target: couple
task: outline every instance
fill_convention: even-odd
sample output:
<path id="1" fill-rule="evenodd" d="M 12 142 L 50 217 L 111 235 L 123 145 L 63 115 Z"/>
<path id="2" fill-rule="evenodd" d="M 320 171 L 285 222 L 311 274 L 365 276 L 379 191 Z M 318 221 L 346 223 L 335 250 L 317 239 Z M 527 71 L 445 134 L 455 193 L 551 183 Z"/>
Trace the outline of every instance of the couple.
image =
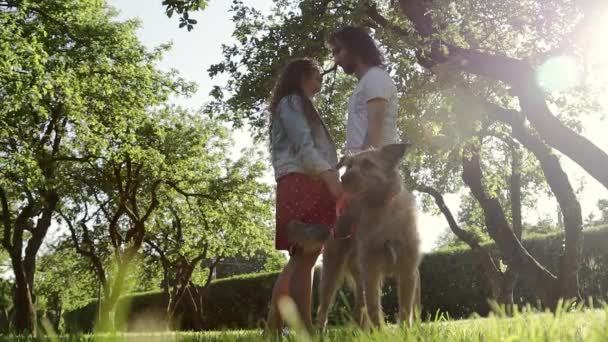
<path id="1" fill-rule="evenodd" d="M 321 88 L 322 78 L 319 67 L 310 59 L 295 59 L 286 66 L 275 85 L 270 106 L 270 139 L 272 162 L 277 183 L 276 198 L 276 249 L 289 251 L 291 258 L 276 281 L 273 291 L 268 319 L 268 328 L 272 333 L 280 331 L 283 323 L 278 308 L 278 300 L 287 295 L 294 301 L 301 319 L 308 330 L 312 330 L 311 313 L 312 271 L 322 248 L 308 249 L 293 242 L 289 235 L 298 233 L 289 222 L 300 222 L 305 224 L 323 231 L 309 232 L 313 236 L 326 237 L 329 229 L 336 221 L 336 201 L 342 197 L 342 188 L 339 178 L 336 148 L 321 117 L 310 100 Z M 382 67 L 382 56 L 371 37 L 360 28 L 346 27 L 330 35 L 329 43 L 335 63 L 347 73 L 356 76 L 359 82 L 349 101 L 346 140 L 346 152 L 351 153 L 398 142 L 396 120 L 398 104 L 397 89 L 389 75 Z"/>

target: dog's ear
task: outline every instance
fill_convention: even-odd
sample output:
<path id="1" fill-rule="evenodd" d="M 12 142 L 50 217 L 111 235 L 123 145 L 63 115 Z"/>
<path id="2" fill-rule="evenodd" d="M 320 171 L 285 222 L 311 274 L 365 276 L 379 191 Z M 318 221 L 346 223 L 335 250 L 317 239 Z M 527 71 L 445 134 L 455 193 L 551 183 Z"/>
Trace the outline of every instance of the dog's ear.
<path id="1" fill-rule="evenodd" d="M 406 151 L 412 144 L 402 143 L 400 144 L 392 144 L 384 146 L 379 150 L 383 158 L 391 169 L 397 167 L 397 166 L 403 157 Z"/>

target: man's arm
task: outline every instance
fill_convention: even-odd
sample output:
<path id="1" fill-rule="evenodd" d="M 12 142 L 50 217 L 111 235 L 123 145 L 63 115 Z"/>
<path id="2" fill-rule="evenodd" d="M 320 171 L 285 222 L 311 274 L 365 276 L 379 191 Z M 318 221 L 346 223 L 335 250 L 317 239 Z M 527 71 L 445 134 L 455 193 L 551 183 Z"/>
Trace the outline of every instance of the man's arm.
<path id="1" fill-rule="evenodd" d="M 362 148 L 365 149 L 372 147 L 380 147 L 382 143 L 382 133 L 384 118 L 386 114 L 388 107 L 388 101 L 383 98 L 375 98 L 367 101 L 368 127 L 368 131 L 366 140 Z"/>

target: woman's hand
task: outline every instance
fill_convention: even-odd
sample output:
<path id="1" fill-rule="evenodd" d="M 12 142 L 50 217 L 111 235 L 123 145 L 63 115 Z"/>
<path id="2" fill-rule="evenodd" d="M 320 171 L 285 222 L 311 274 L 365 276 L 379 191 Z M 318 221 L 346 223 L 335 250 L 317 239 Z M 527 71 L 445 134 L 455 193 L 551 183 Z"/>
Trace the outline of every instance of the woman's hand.
<path id="1" fill-rule="evenodd" d="M 342 197 L 343 190 L 342 185 L 339 180 L 339 172 L 334 169 L 330 169 L 320 173 L 320 177 L 327 186 L 332 194 L 336 199 Z"/>

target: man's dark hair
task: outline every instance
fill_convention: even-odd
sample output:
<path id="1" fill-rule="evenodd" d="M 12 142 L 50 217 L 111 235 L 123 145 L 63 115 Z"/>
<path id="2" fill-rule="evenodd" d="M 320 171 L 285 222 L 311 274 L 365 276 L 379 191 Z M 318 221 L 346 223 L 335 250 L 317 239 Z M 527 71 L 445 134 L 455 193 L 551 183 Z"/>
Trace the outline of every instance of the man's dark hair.
<path id="1" fill-rule="evenodd" d="M 373 40 L 366 31 L 358 27 L 346 26 L 331 34 L 328 40 L 330 44 L 335 44 L 337 41 L 353 54 L 361 58 L 364 63 L 374 66 L 380 65 L 384 62 L 381 53 Z"/>

